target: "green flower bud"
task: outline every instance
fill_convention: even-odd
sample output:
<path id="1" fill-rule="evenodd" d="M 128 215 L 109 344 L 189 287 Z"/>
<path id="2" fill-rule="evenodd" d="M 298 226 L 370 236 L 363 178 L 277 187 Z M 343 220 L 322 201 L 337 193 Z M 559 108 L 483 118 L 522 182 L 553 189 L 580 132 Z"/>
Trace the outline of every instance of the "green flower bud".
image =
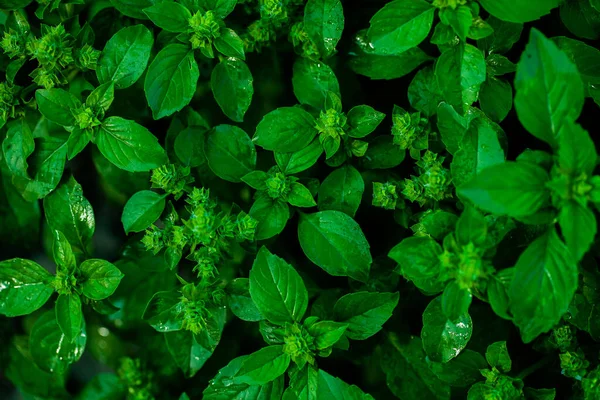
<path id="1" fill-rule="evenodd" d="M 214 12 L 210 10 L 204 13 L 196 12 L 189 20 L 189 24 L 191 31 L 190 41 L 193 49 L 200 49 L 204 52 L 210 55 L 210 57 L 214 57 L 212 46 L 213 40 L 221 36 L 221 29 L 224 25 L 222 19 L 215 15 Z"/>
<path id="2" fill-rule="evenodd" d="M 289 39 L 292 43 L 296 52 L 303 57 L 315 60 L 317 60 L 320 58 L 320 54 L 316 45 L 309 37 L 307 33 L 304 29 L 304 22 L 299 22 L 291 26 L 289 35 Z"/>
<path id="3" fill-rule="evenodd" d="M 372 205 L 386 209 L 391 210 L 395 209 L 398 199 L 397 188 L 394 184 L 389 182 L 383 183 L 377 182 L 373 182 L 373 196 Z"/>
<path id="4" fill-rule="evenodd" d="M 433 2 L 433 6 L 439 8 L 445 8 L 449 7 L 453 9 L 456 9 L 459 5 L 463 5 L 467 4 L 467 0 L 434 0 Z"/>
<path id="5" fill-rule="evenodd" d="M 585 355 L 581 349 L 575 352 L 573 351 L 567 351 L 559 355 L 561 367 L 562 371 L 560 372 L 565 376 L 579 380 L 582 380 L 583 376 L 585 376 L 587 371 L 586 371 L 589 366 L 589 362 L 585 359 Z"/>
<path id="6" fill-rule="evenodd" d="M 161 189 L 168 193 L 173 195 L 177 201 L 183 194 L 186 186 L 194 181 L 193 177 L 190 176 L 190 167 L 184 167 L 174 164 L 166 164 L 156 169 L 152 170 L 151 180 L 152 188 L 156 188 Z"/>
<path id="7" fill-rule="evenodd" d="M 585 398 L 586 399 L 595 399 L 600 398 L 600 365 L 593 370 L 588 373 L 582 380 L 582 386 Z"/>
<path id="8" fill-rule="evenodd" d="M 320 116 L 316 122 L 316 128 L 319 133 L 321 137 L 330 137 L 335 138 L 344 137 L 345 133 L 344 128 L 347 122 L 347 118 L 344 114 L 333 109 L 329 109 L 325 112 L 321 111 Z"/>
<path id="9" fill-rule="evenodd" d="M 289 178 L 284 174 L 280 172 L 278 168 L 274 168 L 269 171 L 269 176 L 265 182 L 266 188 L 266 192 L 270 198 L 275 199 L 281 199 L 285 200 L 291 189 L 290 187 L 291 183 Z"/>
<path id="10" fill-rule="evenodd" d="M 82 106 L 82 107 L 72 110 L 72 113 L 75 119 L 77 126 L 81 129 L 91 129 L 97 126 L 101 125 L 101 123 L 95 115 L 92 109 L 89 107 Z"/>
<path id="11" fill-rule="evenodd" d="M 314 357 L 314 346 L 312 337 L 305 328 L 295 323 L 293 324 L 286 324 L 285 331 L 283 352 L 291 356 L 290 357 L 301 369 L 307 362 L 313 364 L 315 360 Z"/>

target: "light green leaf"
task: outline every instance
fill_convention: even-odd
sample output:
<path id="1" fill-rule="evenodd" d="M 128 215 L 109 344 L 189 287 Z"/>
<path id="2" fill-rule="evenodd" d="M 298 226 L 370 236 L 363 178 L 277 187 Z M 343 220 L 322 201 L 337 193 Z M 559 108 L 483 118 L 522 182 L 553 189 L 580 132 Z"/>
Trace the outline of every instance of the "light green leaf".
<path id="1" fill-rule="evenodd" d="M 52 89 L 38 89 L 35 94 L 36 101 L 39 111 L 49 120 L 60 125 L 67 127 L 73 126 L 75 123 L 75 118 L 72 113 L 71 110 L 81 106 L 81 102 L 72 94 L 62 89 L 54 88 Z"/>
<path id="2" fill-rule="evenodd" d="M 358 224 L 350 216 L 338 211 L 327 210 L 311 214 L 301 214 L 298 229 L 298 235 L 301 246 L 306 256 L 314 263 L 333 276 L 348 276 L 364 283 L 368 279 L 372 258 L 369 250 L 370 246 Z"/>
<path id="3" fill-rule="evenodd" d="M 297 182 L 292 182 L 290 185 L 290 191 L 287 196 L 287 200 L 290 205 L 297 207 L 312 207 L 318 205 L 314 200 L 313 196 L 308 188 L 302 184 Z"/>
<path id="4" fill-rule="evenodd" d="M 199 70 L 192 51 L 188 46 L 181 44 L 170 44 L 163 48 L 157 55 L 148 68 L 144 84 L 144 89 L 148 103 L 152 111 L 154 119 L 159 119 L 172 114 L 189 104 L 195 91 L 199 75 Z"/>
<path id="5" fill-rule="evenodd" d="M 250 296 L 249 287 L 249 278 L 237 278 L 228 283 L 225 289 L 228 295 L 228 307 L 235 316 L 245 321 L 255 322 L 260 321 L 265 319 Z"/>
<path id="6" fill-rule="evenodd" d="M 510 372 L 512 367 L 512 362 L 507 348 L 506 341 L 491 343 L 487 348 L 485 356 L 488 363 L 491 367 L 494 367 L 503 372 L 506 373 Z"/>
<path id="7" fill-rule="evenodd" d="M 274 200 L 267 196 L 260 196 L 255 200 L 248 214 L 258 221 L 258 225 L 256 226 L 255 237 L 256 240 L 261 240 L 270 238 L 282 232 L 285 227 L 290 216 L 289 206 L 284 202 L 278 199 Z"/>
<path id="8" fill-rule="evenodd" d="M 555 326 L 567 310 L 577 287 L 578 275 L 577 265 L 570 252 L 558 237 L 557 232 L 553 229 L 536 239 L 520 256 L 515 267 L 515 274 L 509 289 L 510 311 L 514 317 L 513 321 L 519 327 L 523 341 L 527 344 L 541 334 L 546 332 Z"/>
<path id="9" fill-rule="evenodd" d="M 373 132 L 385 117 L 385 114 L 377 111 L 371 107 L 366 105 L 360 105 L 352 108 L 347 115 L 349 128 L 348 135 L 354 138 L 362 138 Z"/>
<path id="10" fill-rule="evenodd" d="M 173 2 L 159 2 L 150 7 L 143 10 L 147 17 L 157 26 L 169 32 L 179 33 L 181 32 L 185 32 L 190 28 L 189 20 L 192 16 L 189 10 L 179 3 Z"/>
<path id="11" fill-rule="evenodd" d="M 342 322 L 348 325 L 346 336 L 351 339 L 356 340 L 364 340 L 374 335 L 381 330 L 383 325 L 392 315 L 393 311 L 397 305 L 399 300 L 399 293 L 356 292 L 341 297 L 335 304 L 334 309 L 334 317 L 336 321 Z"/>
<path id="12" fill-rule="evenodd" d="M 32 261 L 19 258 L 16 258 L 0 262 L 0 313 L 8 317 L 12 317 L 30 314 L 44 305 L 52 294 L 53 290 L 48 284 L 53 276 L 45 269 L 38 264 Z"/>
<path id="13" fill-rule="evenodd" d="M 245 60 L 244 46 L 244 42 L 237 34 L 234 30 L 227 28 L 221 28 L 219 37 L 215 39 L 213 43 L 215 47 L 219 52 L 228 57 L 239 58 L 237 59 Z"/>

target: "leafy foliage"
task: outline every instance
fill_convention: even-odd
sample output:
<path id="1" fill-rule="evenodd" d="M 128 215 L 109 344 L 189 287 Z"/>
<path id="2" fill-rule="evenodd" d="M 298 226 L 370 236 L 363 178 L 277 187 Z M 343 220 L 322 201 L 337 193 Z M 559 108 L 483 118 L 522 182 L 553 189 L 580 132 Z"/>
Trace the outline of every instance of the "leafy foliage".
<path id="1" fill-rule="evenodd" d="M 600 180 L 594 118 L 600 105 L 600 0 L 107 0 L 0 0 L 0 388 L 1 398 L 110 400 L 195 399 L 220 400 L 465 399 L 472 400 L 561 399 L 600 399 L 599 324 L 600 287 L 596 212 L 600 210 Z"/>

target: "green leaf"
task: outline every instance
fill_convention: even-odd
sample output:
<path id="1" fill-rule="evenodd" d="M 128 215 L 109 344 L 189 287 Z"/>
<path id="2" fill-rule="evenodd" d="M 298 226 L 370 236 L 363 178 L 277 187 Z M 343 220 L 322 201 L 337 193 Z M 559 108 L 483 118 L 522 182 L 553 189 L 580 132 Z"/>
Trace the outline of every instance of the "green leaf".
<path id="1" fill-rule="evenodd" d="M 198 167 L 206 163 L 206 158 L 204 153 L 205 147 L 206 127 L 189 126 L 177 134 L 174 145 L 174 150 L 176 155 L 184 166 L 194 167 Z"/>
<path id="2" fill-rule="evenodd" d="M 407 337 L 402 340 L 394 333 L 388 333 L 381 354 L 381 366 L 386 375 L 387 385 L 394 395 L 402 399 L 450 400 L 450 387 L 436 376 L 429 367 L 427 361 L 420 338 L 415 336 Z"/>
<path id="3" fill-rule="evenodd" d="M 194 95 L 199 75 L 199 70 L 192 51 L 188 46 L 180 44 L 170 44 L 163 48 L 157 55 L 148 68 L 144 84 L 145 95 L 153 114 L 153 119 L 159 119 L 170 115 L 188 105 Z"/>
<path id="4" fill-rule="evenodd" d="M 27 182 L 22 192 L 23 197 L 29 201 L 43 198 L 55 189 L 61 179 L 65 167 L 67 152 L 67 143 L 64 137 L 42 137 L 36 140 L 35 151 L 28 160 L 30 164 L 30 168 L 33 172 L 34 179 Z"/>
<path id="5" fill-rule="evenodd" d="M 86 384 L 76 398 L 76 400 L 109 400 L 117 398 L 120 398 L 125 395 L 125 389 L 118 376 L 112 373 L 103 372 L 96 375 Z"/>
<path id="6" fill-rule="evenodd" d="M 253 140 L 258 145 L 262 147 L 266 150 L 275 151 L 284 153 L 289 152 L 294 152 L 302 149 L 309 145 L 317 133 L 315 120 L 309 113 L 298 107 L 281 107 L 265 115 L 257 127 Z"/>
<path id="7" fill-rule="evenodd" d="M 358 224 L 350 216 L 338 211 L 329 210 L 310 214 L 301 214 L 298 229 L 298 235 L 301 246 L 306 256 L 315 264 L 334 276 L 348 276 L 364 283 L 368 279 L 372 258 L 369 250 L 370 246 Z"/>
<path id="8" fill-rule="evenodd" d="M 398 146 L 393 144 L 393 138 L 390 134 L 383 136 L 378 136 L 370 143 L 366 153 L 361 159 L 361 165 L 367 169 L 386 169 L 393 168 L 401 164 L 405 157 L 406 151 Z"/>
<path id="9" fill-rule="evenodd" d="M 560 7 L 560 17 L 563 23 L 571 33 L 579 37 L 594 40 L 600 36 L 600 13 L 594 8 L 589 0 L 570 0 L 562 3 Z"/>
<path id="10" fill-rule="evenodd" d="M 159 291 L 153 295 L 143 312 L 142 318 L 152 327 L 159 332 L 171 332 L 181 330 L 183 325 L 183 318 L 181 318 L 183 311 L 183 307 L 180 300 L 181 294 L 175 291 Z"/>
<path id="11" fill-rule="evenodd" d="M 580 41 L 562 36 L 553 37 L 552 40 L 562 52 L 566 54 L 571 61 L 575 64 L 586 87 L 587 87 L 591 84 L 595 85 L 600 84 L 600 52 L 599 50 Z"/>
<path id="12" fill-rule="evenodd" d="M 515 82 L 516 95 L 515 100 L 515 106 L 519 119 L 523 125 L 531 134 L 555 147 L 559 131 L 566 120 L 576 120 L 581 112 L 584 100 L 584 94 L 582 80 L 575 65 L 571 62 L 566 54 L 559 50 L 557 46 L 536 29 L 532 29 L 529 42 L 517 67 Z"/>
<path id="13" fill-rule="evenodd" d="M 43 204 L 47 222 L 51 229 L 58 231 L 64 234 L 69 243 L 76 247 L 77 251 L 82 252 L 86 252 L 95 230 L 95 221 L 93 208 L 89 202 L 84 196 L 81 186 L 72 176 L 68 181 L 59 186 L 57 189 L 44 199 Z"/>
<path id="14" fill-rule="evenodd" d="M 150 7 L 143 10 L 144 14 L 157 26 L 169 32 L 174 32 L 176 33 L 185 32 L 190 28 L 189 20 L 192 15 L 189 10 L 179 3 L 173 2 L 160 2 Z"/>
<path id="15" fill-rule="evenodd" d="M 360 205 L 365 188 L 363 179 L 360 173 L 350 165 L 348 164 L 335 170 L 328 175 L 319 188 L 318 199 L 319 211 L 332 210 L 341 211 L 353 218 Z"/>
<path id="16" fill-rule="evenodd" d="M 334 310 L 334 318 L 337 321 L 349 324 L 345 335 L 354 340 L 364 340 L 374 335 L 381 330 L 383 325 L 392 315 L 393 311 L 397 305 L 399 300 L 399 293 L 386 293 L 358 292 L 346 295 L 342 297 L 335 303 Z"/>
<path id="17" fill-rule="evenodd" d="M 396 79 L 404 76 L 408 74 L 425 62 L 432 58 L 417 46 L 399 54 L 385 55 L 377 54 L 376 50 L 368 46 L 367 42 L 359 41 L 357 50 L 349 54 L 351 57 L 349 63 L 350 67 L 355 73 L 366 76 L 373 80 L 378 80 L 382 79 L 387 80 Z"/>
<path id="18" fill-rule="evenodd" d="M 0 314 L 11 317 L 30 314 L 44 305 L 52 294 L 53 290 L 48 284 L 53 276 L 45 269 L 38 264 L 32 261 L 19 258 L 12 259 L 0 262 Z"/>
<path id="19" fill-rule="evenodd" d="M 308 188 L 300 183 L 296 182 L 292 182 L 290 185 L 290 191 L 287 196 L 287 200 L 290 205 L 297 207 L 312 207 L 318 205 L 314 200 L 313 196 Z"/>
<path id="20" fill-rule="evenodd" d="M 27 158 L 35 151 L 35 142 L 31 130 L 25 120 L 9 125 L 6 136 L 2 143 L 2 149 L 4 158 L 7 166 L 11 173 L 20 177 L 27 179 L 29 178 L 28 171 L 28 165 Z"/>
<path id="21" fill-rule="evenodd" d="M 370 27 L 368 31 L 368 36 L 375 51 L 379 54 L 399 54 L 417 46 L 426 38 L 430 31 L 432 26 L 435 9 L 432 5 L 423 0 L 396 0 L 388 3 L 374 15 L 370 21 Z"/>
<path id="22" fill-rule="evenodd" d="M 492 213 L 517 217 L 532 215 L 547 204 L 550 194 L 545 184 L 549 181 L 548 173 L 540 167 L 534 164 L 526 162 L 507 162 L 491 166 L 483 170 L 472 180 L 457 189 L 458 194 L 474 203 L 477 207 Z"/>
<path id="23" fill-rule="evenodd" d="M 245 321 L 256 322 L 265 319 L 250 296 L 249 287 L 249 278 L 238 278 L 231 281 L 225 289 L 228 295 L 228 307 L 235 316 Z"/>
<path id="24" fill-rule="evenodd" d="M 558 7 L 560 0 L 534 0 L 525 2 L 518 0 L 480 0 L 480 3 L 486 11 L 495 17 L 505 21 L 519 23 L 534 21 L 547 14 L 554 8 Z"/>
<path id="25" fill-rule="evenodd" d="M 465 314 L 467 314 L 472 300 L 472 295 L 469 290 L 463 288 L 454 280 L 447 284 L 446 288 L 441 296 L 442 310 L 445 316 L 450 320 L 455 321 Z"/>
<path id="26" fill-rule="evenodd" d="M 576 261 L 580 261 L 589 250 L 594 241 L 595 236 L 597 232 L 597 225 L 595 216 L 592 210 L 584 206 L 575 200 L 571 200 L 564 204 L 559 212 L 558 221 L 567 246 Z"/>
<path id="27" fill-rule="evenodd" d="M 57 271 L 64 271 L 69 274 L 73 273 L 76 268 L 76 260 L 72 250 L 71 246 L 64 235 L 59 231 L 54 231 L 54 238 L 52 250 L 53 250 L 53 257 L 55 262 L 57 266 Z"/>
<path id="28" fill-rule="evenodd" d="M 124 275 L 117 267 L 107 261 L 99 259 L 88 259 L 81 264 L 79 268 L 80 272 L 80 280 L 83 295 L 92 300 L 102 300 L 112 295 L 115 291 Z"/>
<path id="29" fill-rule="evenodd" d="M 431 361 L 445 363 L 459 355 L 461 351 L 465 348 L 471 337 L 473 328 L 471 318 L 468 314 L 464 314 L 455 320 L 452 321 L 447 318 L 442 309 L 442 300 L 441 296 L 431 301 L 423 313 L 423 328 L 421 332 L 421 336 L 424 350 Z"/>
<path id="30" fill-rule="evenodd" d="M 56 319 L 62 333 L 67 341 L 70 343 L 78 337 L 79 337 L 84 323 L 82 309 L 81 299 L 77 293 L 70 294 L 60 294 L 57 299 L 55 309 Z"/>
<path id="31" fill-rule="evenodd" d="M 318 371 L 317 389 L 316 398 L 321 399 L 344 400 L 348 399 L 365 400 L 373 400 L 372 396 L 361 391 L 361 389 L 354 385 L 350 385 L 340 379 L 335 377 L 320 369 Z"/>
<path id="32" fill-rule="evenodd" d="M 214 12 L 218 17 L 224 18 L 228 16 L 234 9 L 237 3 L 237 0 L 200 0 L 200 9 L 204 11 L 210 10 Z"/>
<path id="33" fill-rule="evenodd" d="M 335 344 L 342 338 L 348 327 L 348 324 L 329 321 L 319 321 L 308 327 L 308 331 L 313 338 L 317 350 L 323 350 L 331 348 Z"/>
<path id="34" fill-rule="evenodd" d="M 119 12 L 129 17 L 138 19 L 147 20 L 148 18 L 143 10 L 153 5 L 157 0 L 110 0 L 110 4 L 116 8 Z"/>
<path id="35" fill-rule="evenodd" d="M 154 42 L 154 38 L 151 32 L 143 25 L 139 24 L 122 29 L 110 38 L 106 44 L 98 61 L 98 65 L 96 69 L 96 74 L 100 83 L 105 83 L 111 81 L 115 82 L 116 89 L 124 89 L 133 85 L 141 76 L 145 70 L 148 63 Z"/>
<path id="36" fill-rule="evenodd" d="M 300 58 L 294 63 L 292 81 L 294 94 L 300 103 L 309 105 L 319 110 L 325 108 L 325 102 L 328 92 L 333 92 L 340 98 L 340 93 L 339 84 L 334 72 L 328 65 L 322 62 L 310 60 L 306 58 Z"/>
<path id="37" fill-rule="evenodd" d="M 282 400 L 294 400 L 298 399 L 307 400 L 317 400 L 318 398 L 317 394 L 318 386 L 318 369 L 310 365 L 307 365 L 301 369 L 296 367 L 289 370 L 288 374 L 290 378 L 289 385 L 284 394 Z"/>
<path id="38" fill-rule="evenodd" d="M 60 375 L 64 374 L 69 365 L 79 360 L 84 351 L 87 337 L 84 324 L 78 335 L 71 341 L 67 340 L 65 335 L 61 331 L 54 311 L 47 311 L 37 319 L 31 330 L 29 342 L 30 349 L 33 360 L 42 370 Z"/>
<path id="39" fill-rule="evenodd" d="M 274 200 L 267 196 L 260 196 L 255 200 L 248 214 L 258 221 L 255 232 L 255 239 L 258 240 L 268 239 L 282 232 L 285 227 L 290 216 L 289 206 L 284 202 L 278 199 Z"/>
<path id="40" fill-rule="evenodd" d="M 551 230 L 538 238 L 532 243 L 527 248 L 520 256 L 515 267 L 515 274 L 509 289 L 510 309 L 514 317 L 513 321 L 519 327 L 523 341 L 529 343 L 538 336 L 554 327 L 560 320 L 562 316 L 567 310 L 577 287 L 578 274 L 577 265 L 569 251 L 559 238 L 555 230 Z"/>
<path id="41" fill-rule="evenodd" d="M 402 275 L 409 280 L 413 281 L 420 287 L 419 282 L 435 281 L 440 272 L 440 262 L 439 258 L 443 251 L 441 246 L 433 239 L 426 237 L 410 237 L 405 239 L 389 251 L 388 256 L 399 264 Z"/>
<path id="42" fill-rule="evenodd" d="M 448 7 L 441 9 L 439 14 L 442 23 L 449 25 L 462 42 L 465 42 L 468 34 L 473 22 L 473 15 L 470 7 L 465 5 L 460 5 L 456 8 Z"/>
<path id="43" fill-rule="evenodd" d="M 492 367 L 496 368 L 500 371 L 507 373 L 511 371 L 512 366 L 512 362 L 505 341 L 492 343 L 488 346 L 485 354 L 488 364 Z"/>
<path id="44" fill-rule="evenodd" d="M 220 31 L 220 36 L 214 40 L 213 44 L 217 50 L 224 55 L 228 57 L 232 57 L 242 59 L 240 60 L 245 60 L 244 46 L 244 42 L 237 34 L 234 30 L 227 28 L 222 28 Z"/>
<path id="45" fill-rule="evenodd" d="M 502 318 L 509 320 L 512 319 L 508 311 L 509 309 L 509 302 L 508 291 L 510 283 L 514 274 L 514 267 L 505 269 L 495 275 L 488 283 L 487 293 L 490 305 L 495 313 Z"/>
<path id="46" fill-rule="evenodd" d="M 512 104 L 513 94 L 511 85 L 504 80 L 493 77 L 489 77 L 482 85 L 479 95 L 479 101 L 482 111 L 492 120 L 499 123 L 504 120 L 512 108 Z"/>
<path id="47" fill-rule="evenodd" d="M 322 58 L 326 58 L 334 53 L 336 45 L 341 38 L 344 25 L 344 17 L 342 4 L 340 0 L 308 0 L 304 10 L 304 28 L 308 37 L 316 46 Z"/>
<path id="48" fill-rule="evenodd" d="M 472 385 L 483 378 L 480 371 L 489 367 L 484 357 L 478 352 L 467 349 L 464 349 L 458 356 L 447 363 L 429 362 L 429 366 L 439 379 L 449 384 L 454 387 L 468 387 Z"/>
<path id="49" fill-rule="evenodd" d="M 49 120 L 59 125 L 67 127 L 73 126 L 75 123 L 75 118 L 71 111 L 81 106 L 81 102 L 72 94 L 62 89 L 55 89 L 38 89 L 35 94 L 36 101 L 40 113 Z"/>
<path id="50" fill-rule="evenodd" d="M 352 108 L 347 115 L 349 128 L 348 135 L 354 138 L 362 138 L 373 132 L 385 117 L 385 114 L 377 111 L 371 107 L 366 105 L 360 105 Z"/>
<path id="51" fill-rule="evenodd" d="M 493 34 L 477 41 L 477 46 L 488 54 L 493 54 L 504 53 L 510 50 L 515 43 L 519 40 L 523 29 L 523 24 L 504 21 L 493 16 L 490 16 L 486 21 L 493 29 Z"/>
<path id="52" fill-rule="evenodd" d="M 219 125 L 208 132 L 205 139 L 204 152 L 211 170 L 218 176 L 223 179 L 232 182 L 240 182 L 242 177 L 255 169 L 256 165 L 256 150 L 254 144 L 248 135 L 241 129 L 235 126 L 229 125 Z"/>
<path id="53" fill-rule="evenodd" d="M 472 121 L 460 144 L 460 148 L 455 154 L 452 160 L 451 167 L 451 171 L 454 185 L 458 187 L 470 181 L 485 169 L 492 166 L 504 163 L 505 159 L 504 151 L 500 143 L 501 138 L 505 140 L 505 135 L 501 128 L 496 124 L 484 117 L 480 117 Z"/>
<path id="54" fill-rule="evenodd" d="M 285 373 L 289 365 L 291 360 L 289 355 L 283 352 L 283 345 L 273 345 L 261 349 L 247 356 L 242 362 L 239 370 L 233 378 L 233 384 L 245 383 L 249 385 L 263 385 L 274 380 Z"/>
<path id="55" fill-rule="evenodd" d="M 147 171 L 161 166 L 167 162 L 166 154 L 163 148 L 159 144 L 157 139 L 149 130 L 133 121 L 114 116 L 104 120 L 96 136 L 95 142 L 102 154 L 111 162 L 118 167 L 125 170 L 133 172 Z"/>
<path id="56" fill-rule="evenodd" d="M 253 301 L 260 312 L 266 319 L 275 324 L 282 325 L 287 322 L 301 321 L 306 311 L 308 304 L 308 293 L 302 279 L 291 265 L 281 258 L 270 253 L 264 245 L 260 250 L 252 266 L 249 279 L 249 290 Z"/>
<path id="57" fill-rule="evenodd" d="M 275 400 L 280 400 L 283 393 L 284 383 L 284 376 L 282 375 L 278 378 L 268 383 L 261 385 L 251 385 L 235 382 L 233 378 L 240 369 L 241 365 L 250 356 L 242 356 L 234 359 L 226 366 L 220 369 L 217 375 L 210 382 L 210 383 L 203 393 L 203 399 L 208 400 L 224 400 L 237 398 L 242 399 Z"/>
<path id="58" fill-rule="evenodd" d="M 478 99 L 478 95 L 481 84 L 486 80 L 486 66 L 485 59 L 481 51 L 469 44 L 462 44 L 453 47 L 445 51 L 439 58 L 435 67 L 435 73 L 439 87 L 444 98 L 459 114 L 464 115 L 468 109 L 468 107 Z"/>
<path id="59" fill-rule="evenodd" d="M 438 84 L 438 79 L 432 66 L 428 66 L 419 70 L 411 82 L 408 89 L 408 98 L 410 103 L 413 108 L 419 111 L 426 117 L 430 117 L 436 114 L 438 106 L 442 100 L 442 92 Z"/>
<path id="60" fill-rule="evenodd" d="M 150 190 L 143 190 L 135 194 L 129 199 L 125 205 L 121 219 L 126 235 L 132 232 L 140 232 L 145 230 L 159 218 L 165 207 L 165 195 L 161 195 Z"/>
<path id="61" fill-rule="evenodd" d="M 222 61 L 214 67 L 211 76 L 211 88 L 215 99 L 226 116 L 237 122 L 242 122 L 251 102 L 254 91 L 253 86 L 253 78 L 251 73 L 245 62 L 237 59 L 229 58 Z"/>
<path id="62" fill-rule="evenodd" d="M 274 152 L 276 162 L 284 174 L 289 175 L 295 174 L 303 171 L 313 166 L 324 151 L 322 146 L 318 138 L 315 138 L 309 145 L 298 151 L 285 153 L 278 152 Z"/>
<path id="63" fill-rule="evenodd" d="M 479 115 L 475 108 L 470 108 L 464 116 L 458 114 L 454 108 L 449 104 L 445 102 L 441 102 L 438 107 L 437 127 L 440 133 L 442 141 L 449 153 L 453 155 L 459 150 L 461 142 L 472 120 L 473 120 Z"/>

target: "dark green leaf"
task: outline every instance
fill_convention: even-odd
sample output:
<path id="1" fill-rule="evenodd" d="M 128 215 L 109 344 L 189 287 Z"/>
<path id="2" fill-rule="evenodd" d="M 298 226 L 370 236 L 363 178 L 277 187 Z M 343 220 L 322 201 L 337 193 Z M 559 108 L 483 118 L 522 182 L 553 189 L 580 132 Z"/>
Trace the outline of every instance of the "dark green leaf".
<path id="1" fill-rule="evenodd" d="M 304 10 L 304 28 L 310 40 L 316 45 L 322 58 L 326 58 L 334 53 L 336 45 L 341 38 L 344 25 L 344 17 L 342 4 L 340 0 L 308 0 Z"/>
<path id="2" fill-rule="evenodd" d="M 266 150 L 281 152 L 294 152 L 300 150 L 309 145 L 317 133 L 315 120 L 309 113 L 298 107 L 281 107 L 265 115 L 257 127 L 253 140 L 258 145 L 262 147 Z"/>
<path id="3" fill-rule="evenodd" d="M 98 259 L 88 259 L 81 264 L 79 268 L 80 272 L 81 286 L 83 295 L 93 300 L 102 300 L 112 295 L 118 287 L 119 283 L 124 276 L 119 269 L 107 261 Z"/>
<path id="4" fill-rule="evenodd" d="M 237 122 L 242 122 L 245 114 L 250 105 L 254 91 L 253 86 L 253 78 L 251 73 L 245 62 L 237 59 L 229 58 L 222 61 L 214 67 L 211 76 L 211 86 L 214 97 L 224 113 L 231 119 Z"/>
<path id="5" fill-rule="evenodd" d="M 55 307 L 56 319 L 62 333 L 65 337 L 65 339 L 69 344 L 80 335 L 84 322 L 83 317 L 81 300 L 78 294 L 74 293 L 70 294 L 62 294 L 58 296 Z"/>
<path id="6" fill-rule="evenodd" d="M 541 17 L 549 13 L 553 8 L 558 7 L 560 0 L 534 0 L 525 2 L 517 0 L 479 0 L 484 9 L 494 16 L 504 21 L 520 23 L 521 22 L 528 22 L 539 19 Z"/>
<path id="7" fill-rule="evenodd" d="M 124 229 L 126 234 L 133 232 L 140 232 L 146 229 L 158 219 L 162 213 L 165 207 L 165 196 L 149 190 L 145 190 L 136 193 L 129 199 L 125 205 L 121 219 Z"/>
<path id="8" fill-rule="evenodd" d="M 243 360 L 239 369 L 233 378 L 234 384 L 244 383 L 250 385 L 263 385 L 274 380 L 285 373 L 290 363 L 290 356 L 283 352 L 283 346 L 279 345 L 268 346 L 249 355 Z"/>
<path id="9" fill-rule="evenodd" d="M 334 210 L 344 212 L 353 218 L 360 205 L 364 191 L 364 182 L 362 177 L 358 171 L 349 164 L 335 170 L 327 176 L 319 188 L 318 203 L 320 211 L 329 210 Z"/>
<path id="10" fill-rule="evenodd" d="M 292 79 L 294 94 L 300 103 L 309 105 L 317 109 L 325 109 L 325 101 L 328 92 L 332 92 L 339 96 L 340 94 L 338 81 L 332 69 L 326 64 L 322 62 L 310 60 L 306 58 L 299 58 L 295 63 L 293 69 L 293 79 Z"/>
<path id="11" fill-rule="evenodd" d="M 38 264 L 32 261 L 18 258 L 13 259 L 0 262 L 0 313 L 9 317 L 24 315 L 30 314 L 44 305 L 52 294 L 54 290 L 47 284 L 52 280 L 52 275 L 45 269 Z"/>
<path id="12" fill-rule="evenodd" d="M 349 325 L 345 334 L 351 339 L 356 340 L 364 340 L 374 335 L 381 330 L 383 325 L 391 316 L 399 300 L 399 293 L 382 293 L 358 292 L 343 296 L 335 303 L 334 310 L 334 316 L 336 321 L 342 322 Z"/>
<path id="13" fill-rule="evenodd" d="M 260 196 L 255 201 L 250 209 L 249 214 L 258 221 L 258 225 L 256 226 L 255 237 L 256 240 L 261 240 L 270 238 L 280 233 L 285 227 L 290 216 L 289 206 L 284 202 L 280 200 L 274 200 L 267 196 Z"/>
<path id="14" fill-rule="evenodd" d="M 206 136 L 206 141 L 204 147 L 204 151 L 210 167 L 213 172 L 222 179 L 233 182 L 240 182 L 243 176 L 255 169 L 256 165 L 256 150 L 254 144 L 248 135 L 241 129 L 235 126 L 229 125 L 219 125 L 208 132 Z"/>

